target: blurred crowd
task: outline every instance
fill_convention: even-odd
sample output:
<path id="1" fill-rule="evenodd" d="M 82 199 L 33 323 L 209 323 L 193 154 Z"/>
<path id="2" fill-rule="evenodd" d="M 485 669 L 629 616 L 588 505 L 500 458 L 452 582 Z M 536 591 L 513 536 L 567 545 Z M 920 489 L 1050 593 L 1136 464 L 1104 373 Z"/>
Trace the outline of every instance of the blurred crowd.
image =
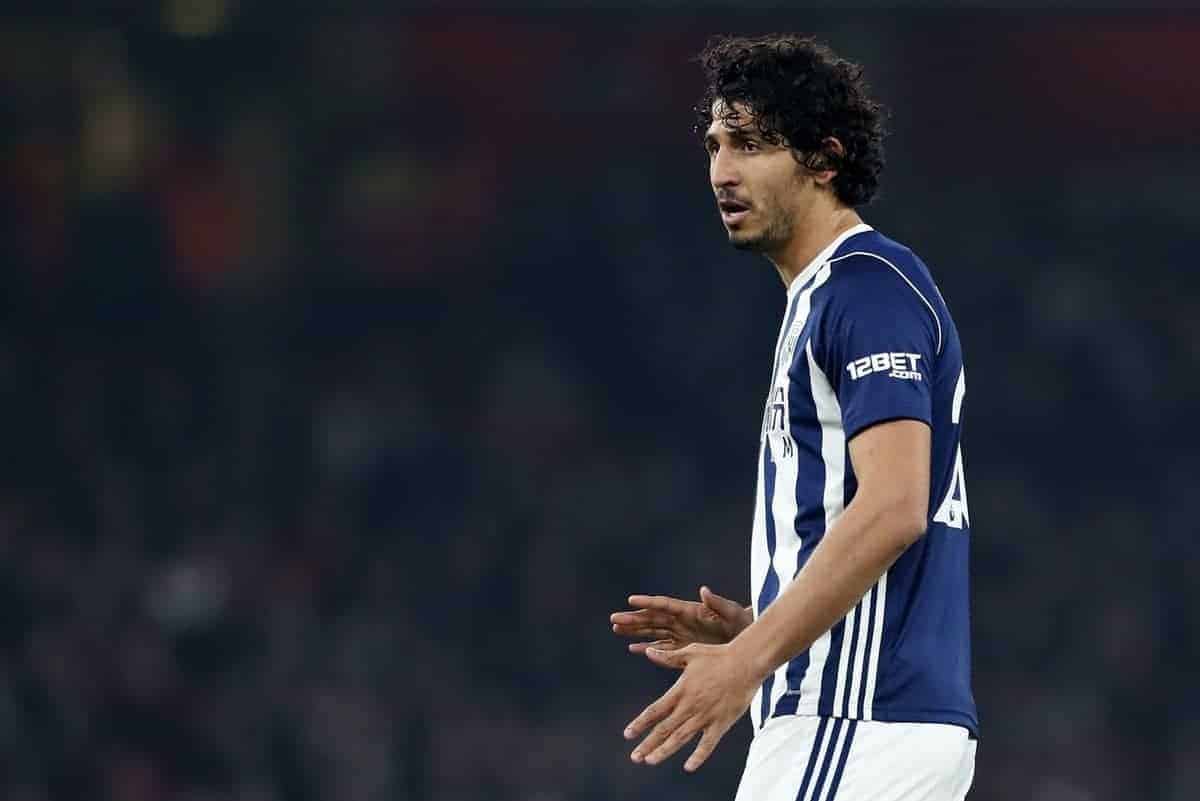
<path id="1" fill-rule="evenodd" d="M 147 801 L 701 801 L 733 797 L 750 730 L 740 723 L 699 775 L 631 766 L 619 731 L 671 678 L 626 653 L 606 622 L 630 592 L 748 594 L 748 536 L 762 395 L 784 295 L 769 264 L 725 247 L 689 116 L 700 73 L 688 60 L 713 29 L 813 29 L 864 62 L 896 118 L 884 197 L 863 215 L 928 260 L 963 333 L 968 375 L 965 446 L 974 546 L 976 692 L 983 722 L 974 801 L 1183 801 L 1200 796 L 1200 582 L 1200 545 L 1189 502 L 1200 482 L 1193 430 L 1200 334 L 1194 187 L 1200 140 L 1165 82 L 1158 95 L 1086 60 L 1178 38 L 1179 25 L 1101 18 L 1068 27 L 1007 22 L 991 35 L 958 21 L 728 18 L 557 15 L 340 17 L 272 27 L 246 16 L 166 17 L 106 29 L 40 19 L 0 30 L 0 282 L 0 756 L 0 799 Z M 1075 34 L 1067 86 L 1014 72 L 1014 65 L 1061 68 L 1044 50 Z"/>

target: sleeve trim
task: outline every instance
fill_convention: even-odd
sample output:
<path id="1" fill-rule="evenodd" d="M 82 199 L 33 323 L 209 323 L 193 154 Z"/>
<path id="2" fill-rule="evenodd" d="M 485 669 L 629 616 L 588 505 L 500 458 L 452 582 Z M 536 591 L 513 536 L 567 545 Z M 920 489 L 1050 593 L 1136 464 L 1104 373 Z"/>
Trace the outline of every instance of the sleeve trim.
<path id="1" fill-rule="evenodd" d="M 932 430 L 932 425 L 930 420 L 915 414 L 907 413 L 896 413 L 859 422 L 855 427 L 845 433 L 847 445 L 860 434 L 876 426 L 886 423 L 901 420 L 910 420 L 924 424 Z"/>
<path id="2" fill-rule="evenodd" d="M 829 264 L 853 256 L 869 256 L 879 260 L 895 271 L 918 296 L 933 316 L 937 331 L 937 344 L 935 355 L 940 355 L 943 343 L 942 325 L 936 311 L 930 302 L 904 273 L 891 262 L 878 254 L 866 251 L 854 251 L 830 260 Z"/>

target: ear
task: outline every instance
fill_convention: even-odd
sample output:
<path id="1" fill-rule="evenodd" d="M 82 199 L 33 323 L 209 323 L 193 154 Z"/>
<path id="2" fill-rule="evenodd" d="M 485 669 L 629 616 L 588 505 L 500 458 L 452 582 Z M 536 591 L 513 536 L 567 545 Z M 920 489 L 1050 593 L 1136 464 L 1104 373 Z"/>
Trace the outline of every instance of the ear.
<path id="1" fill-rule="evenodd" d="M 836 168 L 841 164 L 846 154 L 845 146 L 835 137 L 830 136 L 823 139 L 819 150 L 811 154 L 807 162 L 813 180 L 820 186 L 828 186 L 840 170 Z"/>

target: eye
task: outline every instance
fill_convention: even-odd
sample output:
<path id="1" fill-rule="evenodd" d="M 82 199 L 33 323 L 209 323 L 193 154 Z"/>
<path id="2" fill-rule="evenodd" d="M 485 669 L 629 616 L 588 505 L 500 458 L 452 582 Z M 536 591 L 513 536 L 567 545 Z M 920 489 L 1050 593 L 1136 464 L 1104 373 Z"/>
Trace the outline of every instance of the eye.
<path id="1" fill-rule="evenodd" d="M 753 140 L 746 139 L 742 143 L 742 149 L 747 152 L 755 152 L 760 149 L 758 143 Z"/>

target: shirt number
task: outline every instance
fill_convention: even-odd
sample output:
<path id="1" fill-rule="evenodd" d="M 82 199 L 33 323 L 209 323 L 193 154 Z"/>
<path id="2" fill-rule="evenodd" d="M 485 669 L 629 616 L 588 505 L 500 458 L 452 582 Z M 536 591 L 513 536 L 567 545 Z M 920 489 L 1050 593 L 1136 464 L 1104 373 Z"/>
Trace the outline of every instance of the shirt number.
<path id="1" fill-rule="evenodd" d="M 954 474 L 948 491 L 933 518 L 934 522 L 939 522 L 951 528 L 961 529 L 969 527 L 969 513 L 965 482 L 965 477 L 961 445 L 956 450 Z M 965 368 L 960 374 L 956 387 L 952 405 L 952 424 L 960 425 L 962 404 L 965 394 Z"/>

